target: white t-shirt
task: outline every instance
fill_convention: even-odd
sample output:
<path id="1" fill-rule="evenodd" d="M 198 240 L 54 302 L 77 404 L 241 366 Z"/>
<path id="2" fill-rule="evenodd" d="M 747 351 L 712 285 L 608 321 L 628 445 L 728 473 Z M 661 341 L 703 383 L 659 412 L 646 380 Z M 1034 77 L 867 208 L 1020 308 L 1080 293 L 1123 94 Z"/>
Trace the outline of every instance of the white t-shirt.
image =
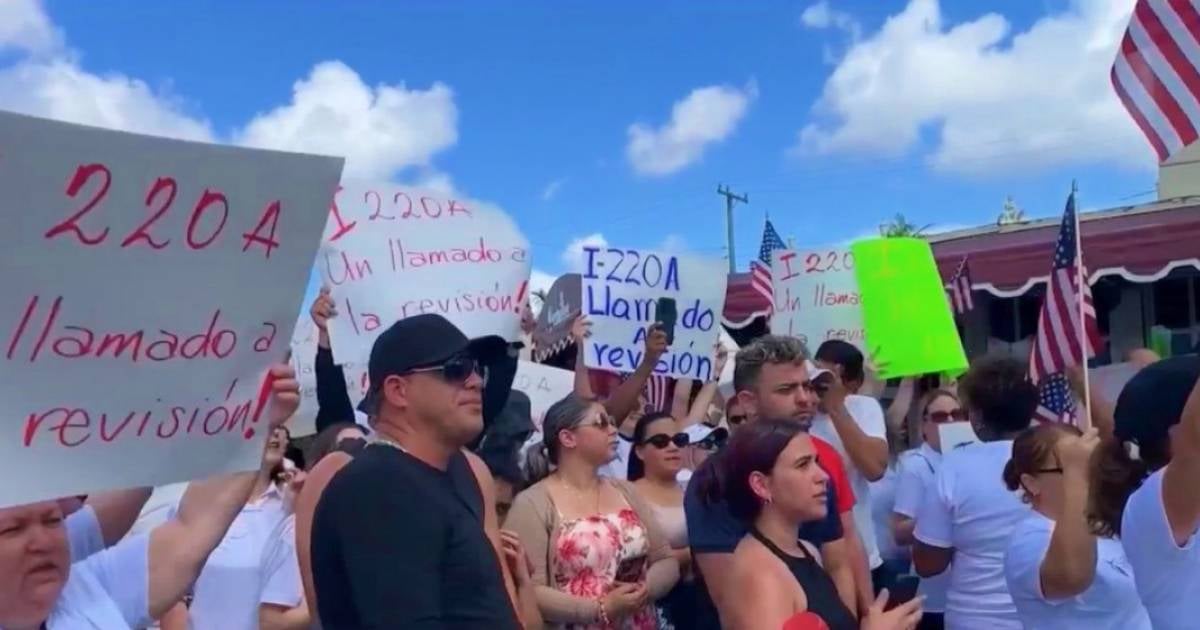
<path id="1" fill-rule="evenodd" d="M 298 606 L 303 600 L 303 589 L 296 551 L 295 519 L 294 515 L 289 515 L 279 523 L 271 534 L 265 548 L 261 562 L 262 572 L 262 584 L 259 603 L 276 605 L 291 608 Z"/>
<path id="2" fill-rule="evenodd" d="M 872 517 L 876 541 L 881 557 L 885 560 L 908 560 L 908 550 L 897 545 L 891 529 L 891 516 L 894 506 L 899 471 L 897 465 L 890 464 L 881 479 L 870 483 Z"/>
<path id="3" fill-rule="evenodd" d="M 901 454 L 899 459 L 895 501 L 893 508 L 894 513 L 915 520 L 919 514 L 925 495 L 934 492 L 936 473 L 942 465 L 942 455 L 926 444 Z M 921 579 L 918 592 L 925 596 L 924 610 L 934 613 L 944 613 L 950 571 L 947 571 L 939 575 Z"/>
<path id="4" fill-rule="evenodd" d="M 873 570 L 883 563 L 878 547 L 872 515 L 870 486 L 868 480 L 857 468 L 849 457 L 831 418 L 825 413 L 815 415 L 810 433 L 824 440 L 834 447 L 843 459 L 848 479 L 853 489 L 856 499 L 853 514 L 855 525 L 859 532 L 868 559 L 869 567 Z M 886 443 L 887 436 L 886 425 L 882 408 L 874 398 L 857 395 L 851 395 L 846 398 L 845 405 L 847 410 L 859 427 L 867 436 L 882 440 Z"/>
<path id="5" fill-rule="evenodd" d="M 1193 630 L 1200 626 L 1200 550 L 1194 533 L 1182 548 L 1176 544 L 1166 515 L 1162 497 L 1163 469 L 1154 473 L 1129 498 L 1122 519 L 1121 540 L 1126 554 L 1133 569 L 1138 593 L 1148 612 L 1156 630 Z"/>
<path id="6" fill-rule="evenodd" d="M 192 630 L 257 630 L 262 576 L 261 561 L 270 536 L 280 522 L 287 514 L 281 492 L 273 485 L 253 504 L 247 504 L 233 521 L 225 536 L 210 556 L 193 586 L 193 601 L 188 611 Z"/>
<path id="7" fill-rule="evenodd" d="M 148 533 L 158 526 L 164 523 L 172 516 L 188 486 L 188 481 L 159 486 L 154 488 L 150 497 L 143 507 L 130 531 L 129 536 Z"/>
<path id="8" fill-rule="evenodd" d="M 946 627 L 967 630 L 1020 630 L 1021 626 L 1005 580 L 1003 562 L 1009 539 L 1015 526 L 1032 510 L 1002 484 L 1002 470 L 1011 456 L 1012 440 L 964 444 L 945 454 L 932 492 L 925 493 L 917 519 L 914 536 L 922 543 L 937 547 L 954 549 L 946 601 Z"/>
<path id="9" fill-rule="evenodd" d="M 76 563 L 86 559 L 105 548 L 102 532 L 94 509 L 90 506 L 85 505 L 80 509 L 67 516 L 65 520 L 71 562 Z"/>
<path id="10" fill-rule="evenodd" d="M 47 621 L 47 630 L 109 630 L 144 627 L 149 621 L 149 580 L 148 535 L 125 539 L 113 547 L 93 554 L 85 560 L 73 564 L 67 581 Z"/>
<path id="11" fill-rule="evenodd" d="M 1055 523 L 1040 513 L 1031 511 L 1030 515 L 1017 526 L 1010 540 L 1005 559 L 1005 578 L 1025 630 L 1152 630 L 1148 615 L 1136 592 L 1132 569 L 1127 561 L 1120 542 L 1105 537 L 1097 541 L 1097 562 L 1095 579 L 1090 587 L 1080 595 L 1065 599 L 1047 600 L 1042 593 L 1040 569 L 1049 547 Z"/>

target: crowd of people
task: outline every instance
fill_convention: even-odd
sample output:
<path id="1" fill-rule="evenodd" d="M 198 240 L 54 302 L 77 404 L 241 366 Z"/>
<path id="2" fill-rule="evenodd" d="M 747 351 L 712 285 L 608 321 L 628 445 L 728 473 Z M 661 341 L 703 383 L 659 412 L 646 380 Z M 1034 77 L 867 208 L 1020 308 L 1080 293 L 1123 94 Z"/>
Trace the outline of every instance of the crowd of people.
<path id="1" fill-rule="evenodd" d="M 1200 358 L 1138 358 L 1142 366 L 1114 402 L 1078 386 L 1086 428 L 1031 423 L 1039 398 L 1021 360 L 980 358 L 955 382 L 932 378 L 880 384 L 867 358 L 849 342 L 825 341 L 813 354 L 799 339 L 771 334 L 752 340 L 733 355 L 733 392 L 723 397 L 717 384 L 676 381 L 664 405 L 644 393 L 669 339 L 657 325 L 648 326 L 642 363 L 612 383 L 591 372 L 577 352 L 574 389 L 534 423 L 528 397 L 512 389 L 521 348 L 498 337 L 470 339 L 440 315 L 419 315 L 396 322 L 379 335 L 369 356 L 367 396 L 355 407 L 330 348 L 326 325 L 337 313 L 327 291 L 310 308 L 317 330 L 317 434 L 306 451 L 296 450 L 285 425 L 300 401 L 292 368 L 272 367 L 271 427 L 259 470 L 190 482 L 156 505 L 167 489 L 138 488 L 0 509 L 0 629 L 79 628 L 248 629 L 637 629 L 823 630 L 1194 628 L 1200 615 L 1200 495 L 1189 486 L 1200 478 Z M 968 421 L 979 440 L 943 449 L 940 428 Z M 582 317 L 571 332 L 578 349 L 590 333 Z M 714 375 L 730 359 L 717 348 Z"/>

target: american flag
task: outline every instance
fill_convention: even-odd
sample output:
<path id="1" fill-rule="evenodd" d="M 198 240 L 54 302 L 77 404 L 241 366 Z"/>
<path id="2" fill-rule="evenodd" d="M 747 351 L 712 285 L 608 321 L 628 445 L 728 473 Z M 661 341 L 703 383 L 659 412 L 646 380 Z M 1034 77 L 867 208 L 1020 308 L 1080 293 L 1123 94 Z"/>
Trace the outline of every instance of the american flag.
<path id="1" fill-rule="evenodd" d="M 645 402 L 644 411 L 648 413 L 670 410 L 669 394 L 672 378 L 656 374 L 652 374 L 647 381 L 643 389 L 642 394 Z"/>
<path id="2" fill-rule="evenodd" d="M 750 262 L 751 283 L 754 290 L 766 298 L 774 306 L 772 271 L 771 269 L 772 251 L 786 249 L 786 245 L 768 219 L 765 223 L 764 231 L 758 259 Z"/>
<path id="3" fill-rule="evenodd" d="M 955 313 L 961 315 L 974 309 L 972 293 L 972 284 L 967 257 L 964 256 L 960 264 L 949 282 L 945 286 L 952 307 Z"/>
<path id="4" fill-rule="evenodd" d="M 1160 162 L 1198 139 L 1197 128 L 1200 124 L 1200 71 L 1196 68 L 1200 61 L 1200 0 L 1138 0 L 1123 38 L 1110 74 L 1113 86 L 1119 98 L 1156 151 Z"/>
<path id="5" fill-rule="evenodd" d="M 1040 404 L 1035 415 L 1039 421 L 1061 421 L 1074 411 L 1074 404 L 1064 374 L 1069 367 L 1086 363 L 1086 359 L 1093 356 L 1098 340 L 1095 310 L 1087 280 L 1080 288 L 1079 277 L 1086 277 L 1076 239 L 1078 227 L 1075 197 L 1073 192 L 1068 200 L 1058 237 L 1054 257 L 1031 356 L 1029 371 L 1031 378 L 1041 391 Z M 1081 299 L 1083 304 L 1084 320 L 1082 331 L 1079 312 Z"/>

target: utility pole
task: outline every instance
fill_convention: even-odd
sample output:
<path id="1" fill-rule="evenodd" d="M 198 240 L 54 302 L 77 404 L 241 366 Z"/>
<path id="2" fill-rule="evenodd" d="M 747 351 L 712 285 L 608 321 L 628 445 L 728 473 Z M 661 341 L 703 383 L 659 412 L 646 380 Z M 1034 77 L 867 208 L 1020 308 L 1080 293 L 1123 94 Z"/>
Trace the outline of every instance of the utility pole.
<path id="1" fill-rule="evenodd" d="M 734 203 L 738 201 L 744 204 L 748 204 L 748 195 L 739 195 L 731 191 L 727 186 L 719 185 L 717 191 L 718 194 L 724 196 L 726 200 L 727 240 L 727 244 L 729 263 L 729 269 L 730 273 L 736 273 L 736 261 L 734 241 L 734 230 L 733 211 Z"/>

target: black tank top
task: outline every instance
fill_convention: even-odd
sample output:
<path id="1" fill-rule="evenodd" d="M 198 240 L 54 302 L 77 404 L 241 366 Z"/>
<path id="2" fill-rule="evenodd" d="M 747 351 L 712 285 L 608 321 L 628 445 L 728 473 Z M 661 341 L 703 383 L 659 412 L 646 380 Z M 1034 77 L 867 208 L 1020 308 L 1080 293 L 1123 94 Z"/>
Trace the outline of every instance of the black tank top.
<path id="1" fill-rule="evenodd" d="M 797 582 L 805 592 L 808 604 L 808 611 L 817 615 L 829 626 L 830 630 L 857 630 L 860 626 L 841 600 L 834 583 L 824 569 L 809 553 L 804 544 L 800 545 L 804 557 L 795 557 L 785 553 L 756 529 L 751 529 L 751 534 L 785 564 Z"/>

